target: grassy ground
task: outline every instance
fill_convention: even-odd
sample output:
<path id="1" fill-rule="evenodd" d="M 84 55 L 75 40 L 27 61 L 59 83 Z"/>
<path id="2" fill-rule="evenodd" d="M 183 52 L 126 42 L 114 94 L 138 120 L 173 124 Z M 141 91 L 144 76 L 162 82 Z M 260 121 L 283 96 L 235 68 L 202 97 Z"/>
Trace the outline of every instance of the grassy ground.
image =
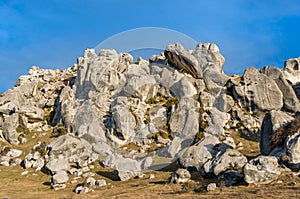
<path id="1" fill-rule="evenodd" d="M 93 171 L 95 174 L 94 179 L 105 179 L 109 185 L 97 188 L 92 192 L 85 195 L 78 195 L 73 192 L 77 184 L 83 182 L 84 178 L 79 178 L 77 183 L 73 183 L 69 182 L 66 189 L 58 190 L 51 189 L 49 182 L 50 176 L 38 171 L 36 172 L 32 169 L 26 169 L 30 172 L 22 177 L 21 173 L 26 170 L 19 166 L 7 167 L 0 167 L 0 198 L 8 197 L 12 199 L 17 198 L 70 198 L 74 199 L 81 198 L 164 198 L 244 198 L 300 198 L 300 180 L 299 176 L 290 172 L 284 172 L 276 182 L 281 182 L 267 185 L 244 185 L 229 187 L 219 186 L 216 191 L 206 192 L 206 185 L 211 182 L 217 182 L 216 179 L 204 179 L 198 172 L 192 173 L 192 178 L 186 185 L 172 184 L 167 184 L 168 179 L 173 171 L 177 169 L 178 165 L 174 163 L 170 166 L 160 171 L 150 171 L 146 173 L 144 177 L 136 179 L 132 179 L 126 182 L 117 181 L 118 178 L 112 174 L 111 170 L 104 169 L 95 161 Z M 258 142 L 249 140 L 241 137 L 237 132 L 233 132 L 232 135 L 236 142 L 242 142 L 244 148 L 240 151 L 249 158 L 255 157 L 259 152 L 259 146 Z M 48 143 L 53 139 L 47 135 L 36 139 L 29 139 L 27 143 L 13 148 L 18 148 L 26 152 L 22 155 L 22 159 L 37 142 L 37 140 L 45 141 Z M 0 142 L 0 148 L 8 144 L 4 142 Z M 155 178 L 149 179 L 150 174 L 154 174 Z"/>

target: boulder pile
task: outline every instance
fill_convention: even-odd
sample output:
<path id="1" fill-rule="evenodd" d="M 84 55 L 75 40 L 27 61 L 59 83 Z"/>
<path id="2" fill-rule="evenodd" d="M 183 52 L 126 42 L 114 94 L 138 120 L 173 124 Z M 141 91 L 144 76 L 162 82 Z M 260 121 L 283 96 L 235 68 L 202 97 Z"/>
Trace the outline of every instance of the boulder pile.
<path id="1" fill-rule="evenodd" d="M 51 186 L 56 189 L 65 187 L 71 176 L 81 176 L 90 170 L 91 163 L 98 162 L 104 167 L 114 169 L 120 180 L 124 181 L 142 175 L 145 170 L 161 168 L 177 160 L 183 170 L 174 174 L 171 181 L 181 183 L 187 181 L 190 177 L 189 171 L 194 170 L 207 177 L 216 177 L 224 179 L 226 186 L 231 186 L 240 181 L 257 184 L 265 184 L 276 180 L 281 172 L 281 166 L 299 171 L 300 167 L 300 127 L 299 123 L 300 100 L 300 58 L 290 59 L 286 61 L 283 69 L 267 66 L 259 70 L 253 67 L 247 68 L 243 75 L 226 75 L 222 70 L 225 60 L 215 43 L 199 43 L 194 50 L 186 50 L 178 43 L 169 45 L 161 55 L 153 55 L 148 61 L 140 58 L 135 62 L 129 53 L 118 53 L 114 50 L 101 50 L 97 55 L 93 49 L 86 50 L 83 57 L 79 57 L 76 64 L 66 70 L 48 70 L 32 67 L 27 75 L 20 76 L 12 89 L 0 95 L 0 133 L 2 141 L 6 141 L 13 145 L 21 145 L 27 142 L 50 134 L 53 139 L 48 142 L 38 142 L 21 162 L 18 158 L 22 152 L 14 149 L 2 148 L 0 155 L 0 165 L 9 166 L 18 163 L 24 167 L 44 171 L 51 176 Z M 261 155 L 251 160 L 239 151 L 239 146 L 232 136 L 233 131 L 247 137 L 255 136 L 260 138 Z M 85 182 L 76 188 L 76 193 L 87 193 L 96 186 L 106 186 L 106 181 L 96 180 L 87 174 Z"/>

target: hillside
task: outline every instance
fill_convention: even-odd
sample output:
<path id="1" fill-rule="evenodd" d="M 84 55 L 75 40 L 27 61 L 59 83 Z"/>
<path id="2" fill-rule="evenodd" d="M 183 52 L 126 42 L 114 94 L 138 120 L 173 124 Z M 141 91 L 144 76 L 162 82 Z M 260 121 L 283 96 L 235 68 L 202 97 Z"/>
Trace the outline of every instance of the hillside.
<path id="1" fill-rule="evenodd" d="M 226 196 L 236 198 L 269 197 L 298 196 L 300 160 L 300 131 L 300 71 L 299 66 L 300 58 L 292 58 L 286 61 L 282 70 L 276 67 L 266 66 L 259 70 L 249 66 L 242 75 L 225 74 L 222 70 L 225 60 L 215 43 L 199 43 L 194 50 L 185 50 L 179 43 L 168 45 L 163 54 L 151 56 L 148 61 L 140 58 L 135 62 L 129 53 L 117 53 L 114 49 L 102 50 L 97 54 L 91 49 L 86 50 L 83 57 L 79 57 L 76 64 L 66 70 L 47 70 L 34 66 L 27 75 L 20 76 L 13 88 L 0 95 L 0 182 L 0 197 L 19 198 L 59 198 L 74 198 L 85 197 L 76 194 L 88 194 L 89 198 L 109 197 L 133 198 L 144 197 L 185 198 Z"/>

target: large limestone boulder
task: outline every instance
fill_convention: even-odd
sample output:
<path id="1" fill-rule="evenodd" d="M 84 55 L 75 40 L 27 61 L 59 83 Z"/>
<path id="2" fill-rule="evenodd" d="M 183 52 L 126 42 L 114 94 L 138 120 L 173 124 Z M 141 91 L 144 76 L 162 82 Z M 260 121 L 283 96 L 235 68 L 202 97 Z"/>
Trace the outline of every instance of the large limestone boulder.
<path id="1" fill-rule="evenodd" d="M 294 170 L 299 171 L 300 169 L 300 156 L 299 152 L 300 148 L 300 133 L 298 128 L 298 133 L 295 134 L 287 137 L 285 144 L 285 149 L 287 157 L 287 162 L 284 163 L 290 168 Z"/>
<path id="2" fill-rule="evenodd" d="M 200 171 L 205 175 L 206 174 L 212 173 L 217 176 L 223 172 L 227 171 L 228 170 L 240 171 L 247 162 L 247 158 L 238 151 L 234 149 L 228 148 L 227 148 L 225 152 L 221 151 L 212 159 L 208 161 L 202 166 Z"/>
<path id="3" fill-rule="evenodd" d="M 178 43 L 174 44 L 169 44 L 166 49 L 164 53 L 165 57 L 166 57 L 170 66 L 174 67 L 179 70 L 190 74 L 191 75 L 195 78 L 201 78 L 202 76 L 202 71 L 199 67 L 197 59 L 189 52 L 184 49 L 183 46 Z"/>
<path id="4" fill-rule="evenodd" d="M 285 113 L 281 111 L 271 110 L 265 117 L 262 124 L 260 138 L 260 148 L 261 154 L 265 155 L 269 155 L 272 149 L 271 146 L 272 141 L 272 137 L 275 131 L 282 126 L 287 123 L 294 119 L 292 117 Z"/>
<path id="5" fill-rule="evenodd" d="M 250 184 L 267 184 L 277 179 L 278 177 L 281 173 L 280 169 L 278 167 L 278 162 L 276 157 L 272 156 L 265 156 L 261 155 L 254 159 L 253 159 L 248 163 L 244 166 L 243 170 L 245 177 L 245 181 Z"/>
<path id="6" fill-rule="evenodd" d="M 220 73 L 222 73 L 222 69 L 225 62 L 225 59 L 220 52 L 218 47 L 216 44 L 212 43 L 199 43 L 191 54 L 197 58 L 199 65 L 199 67 L 203 72 L 211 67 L 211 64 L 213 64 L 216 70 Z"/>
<path id="7" fill-rule="evenodd" d="M 189 147 L 181 152 L 180 152 L 179 156 L 179 160 L 178 160 L 181 166 L 185 168 L 191 168 L 199 170 L 202 165 L 208 160 L 213 158 L 215 154 L 213 147 L 220 142 L 218 138 L 215 136 L 206 136 L 197 143 L 194 145 Z"/>
<path id="8" fill-rule="evenodd" d="M 198 61 L 199 67 L 203 74 L 203 77 L 205 81 L 207 87 L 214 96 L 218 96 L 220 93 L 223 87 L 228 79 L 228 77 L 224 74 L 222 69 L 225 61 L 225 59 L 219 51 L 219 49 L 217 45 L 213 43 L 199 43 L 196 47 L 196 48 L 192 53 L 192 54 Z"/>
<path id="9" fill-rule="evenodd" d="M 6 140 L 12 144 L 16 144 L 15 145 L 20 143 L 19 136 L 21 133 L 16 130 L 19 125 L 19 114 L 17 113 L 15 113 L 11 115 L 5 118 L 5 119 L 2 126 L 3 131 L 3 135 Z"/>
<path id="10" fill-rule="evenodd" d="M 283 95 L 284 108 L 289 111 L 294 112 L 296 112 L 300 110 L 300 105 L 299 100 L 292 86 L 284 77 L 282 71 L 278 68 L 267 66 L 262 69 L 261 68 L 261 72 L 270 77 L 275 81 L 278 87 L 281 91 Z"/>
<path id="11" fill-rule="evenodd" d="M 105 135 L 104 128 L 101 124 L 101 116 L 97 110 L 97 109 L 94 104 L 90 101 L 85 101 L 81 106 L 77 107 L 76 112 L 74 118 L 74 125 L 76 132 L 77 135 L 82 138 L 87 140 L 91 143 L 95 143 L 101 141 L 106 141 L 106 137 Z"/>
<path id="12" fill-rule="evenodd" d="M 67 170 L 70 164 L 74 163 L 80 166 L 86 165 L 96 160 L 97 156 L 93 154 L 93 153 L 81 140 L 76 137 L 69 135 L 64 135 L 59 137 L 48 145 L 49 155 L 49 160 L 45 167 L 53 173 L 54 173 L 60 170 Z"/>
<path id="13" fill-rule="evenodd" d="M 222 112 L 215 107 L 213 107 L 208 110 L 209 111 L 210 119 L 208 128 L 205 129 L 205 134 L 214 135 L 218 137 L 224 134 L 224 128 L 227 122 L 230 118 L 230 116 L 228 113 Z"/>
<path id="14" fill-rule="evenodd" d="M 247 107 L 251 107 L 253 103 L 258 109 L 263 110 L 280 110 L 283 106 L 283 95 L 276 83 L 273 79 L 261 73 L 256 69 L 252 67 L 248 67 L 245 71 L 242 78 L 241 85 L 235 86 L 235 91 L 244 105 Z"/>

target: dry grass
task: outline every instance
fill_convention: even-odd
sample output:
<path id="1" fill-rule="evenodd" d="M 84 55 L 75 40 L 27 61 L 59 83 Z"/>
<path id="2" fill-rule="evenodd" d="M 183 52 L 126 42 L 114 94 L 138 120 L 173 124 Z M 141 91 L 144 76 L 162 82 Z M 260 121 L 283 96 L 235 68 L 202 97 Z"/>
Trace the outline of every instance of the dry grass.
<path id="1" fill-rule="evenodd" d="M 21 198 L 70 198 L 74 199 L 81 198 L 300 198 L 300 182 L 299 177 L 290 173 L 282 174 L 278 180 L 282 180 L 284 183 L 256 186 L 252 185 L 246 186 L 223 187 L 211 192 L 205 192 L 205 186 L 212 180 L 195 177 L 188 183 L 184 185 L 172 184 L 166 184 L 167 180 L 170 176 L 170 172 L 160 171 L 151 171 L 151 173 L 155 175 L 155 179 L 149 179 L 149 173 L 146 173 L 145 177 L 138 179 L 133 179 L 126 182 L 114 181 L 115 180 L 110 171 L 98 166 L 95 168 L 96 174 L 95 179 L 104 179 L 108 182 L 107 186 L 98 188 L 93 192 L 83 195 L 78 195 L 71 191 L 77 186 L 74 184 L 68 183 L 66 189 L 54 191 L 48 184 L 49 176 L 37 171 L 36 175 L 32 175 L 35 173 L 32 169 L 29 174 L 22 176 L 19 174 L 24 171 L 21 167 L 17 166 L 15 167 L 1 167 L 0 174 L 0 197 Z M 292 182 L 296 182 L 296 185 L 288 185 Z M 78 183 L 84 180 L 81 178 Z"/>
<path id="2" fill-rule="evenodd" d="M 83 178 L 78 179 L 78 183 L 71 184 L 69 181 L 66 189 L 58 190 L 51 189 L 49 182 L 50 176 L 38 171 L 36 172 L 32 169 L 28 169 L 29 173 L 23 176 L 21 174 L 24 170 L 21 166 L 7 167 L 0 167 L 0 198 L 7 197 L 12 199 L 17 198 L 49 198 L 53 199 L 58 198 L 68 198 L 72 199 L 87 198 L 160 198 L 166 199 L 171 198 L 237 198 L 300 198 L 300 177 L 291 173 L 283 173 L 277 181 L 282 180 L 280 184 L 274 184 L 257 186 L 251 185 L 247 186 L 243 185 L 230 187 L 220 187 L 216 190 L 212 192 L 206 192 L 206 185 L 211 182 L 217 182 L 217 179 L 204 179 L 199 172 L 192 173 L 192 179 L 186 185 L 172 184 L 167 184 L 168 179 L 173 171 L 177 170 L 178 164 L 174 163 L 160 171 L 150 171 L 142 178 L 136 179 L 132 179 L 126 182 L 119 182 L 117 176 L 112 174 L 111 170 L 105 169 L 95 162 L 94 167 L 95 179 L 105 179 L 109 185 L 98 188 L 94 191 L 85 195 L 78 195 L 73 192 L 77 184 L 84 182 Z M 242 142 L 244 147 L 240 151 L 249 158 L 254 157 L 259 154 L 259 143 L 240 137 L 239 132 L 232 132 L 232 136 L 236 142 Z M 37 142 L 37 140 L 48 143 L 55 138 L 50 138 L 50 131 L 46 136 L 35 139 L 28 139 L 27 144 L 11 147 L 21 149 L 24 151 L 22 158 L 26 155 Z M 9 143 L 0 142 L 1 148 Z M 155 175 L 154 179 L 149 179 L 150 173 Z"/>

